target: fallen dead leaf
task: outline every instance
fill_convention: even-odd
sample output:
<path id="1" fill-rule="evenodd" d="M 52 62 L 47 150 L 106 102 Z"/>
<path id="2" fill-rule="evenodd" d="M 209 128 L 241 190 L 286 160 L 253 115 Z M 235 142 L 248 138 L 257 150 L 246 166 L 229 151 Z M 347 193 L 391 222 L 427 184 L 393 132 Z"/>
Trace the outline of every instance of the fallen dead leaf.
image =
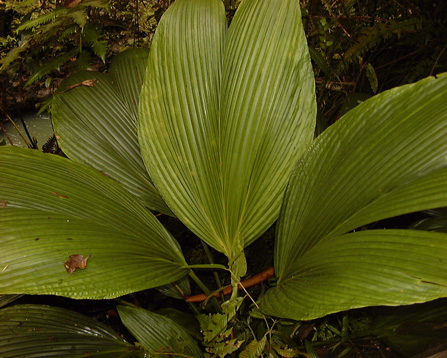
<path id="1" fill-rule="evenodd" d="M 64 266 L 65 266 L 67 273 L 72 273 L 77 269 L 85 269 L 87 266 L 87 262 L 91 255 L 89 255 L 86 257 L 82 256 L 84 255 L 74 254 L 76 255 L 71 255 L 69 256 L 69 260 L 65 262 Z"/>
<path id="2" fill-rule="evenodd" d="M 88 79 L 83 81 L 82 81 L 79 83 L 74 84 L 69 86 L 64 90 L 58 92 L 56 93 L 61 94 L 71 90 L 74 88 L 81 86 L 93 87 L 95 84 L 95 83 L 99 81 L 98 79 Z"/>

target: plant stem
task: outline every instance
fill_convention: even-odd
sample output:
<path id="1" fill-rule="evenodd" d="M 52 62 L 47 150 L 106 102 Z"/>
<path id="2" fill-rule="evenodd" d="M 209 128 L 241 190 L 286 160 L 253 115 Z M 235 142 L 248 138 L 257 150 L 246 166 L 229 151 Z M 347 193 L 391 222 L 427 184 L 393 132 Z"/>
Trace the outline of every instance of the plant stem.
<path id="1" fill-rule="evenodd" d="M 190 308 L 194 313 L 197 316 L 201 314 L 201 313 L 197 307 L 196 307 L 194 303 L 190 302 L 188 302 L 188 304 Z"/>
<path id="2" fill-rule="evenodd" d="M 188 265 L 182 266 L 182 268 L 186 268 L 193 269 L 191 268 L 204 269 L 218 269 L 227 270 L 227 269 L 224 265 L 218 264 L 197 264 L 195 265 Z"/>
<path id="3" fill-rule="evenodd" d="M 13 143 L 6 130 L 1 122 L 0 123 L 0 127 L 8 141 L 9 141 L 10 145 L 13 145 Z"/>
<path id="4" fill-rule="evenodd" d="M 23 118 L 24 117 L 20 117 L 21 122 L 27 136 L 30 141 L 31 144 L 33 149 L 38 149 L 37 145 L 34 141 L 29 132 L 25 122 Z"/>
<path id="5" fill-rule="evenodd" d="M 24 142 L 27 146 L 27 147 L 32 149 L 33 147 L 33 145 L 29 143 L 25 137 L 22 133 L 21 131 L 13 120 L 7 113 L 6 115 L 7 119 L 11 122 L 18 133 L 21 137 Z"/>
<path id="6" fill-rule="evenodd" d="M 122 299 L 117 298 L 117 299 L 114 300 L 119 304 L 123 305 L 124 306 L 128 306 L 134 308 L 140 308 L 140 307 L 132 303 L 126 301 Z"/>
<path id="7" fill-rule="evenodd" d="M 239 290 L 251 287 L 262 282 L 266 280 L 270 277 L 274 275 L 274 268 L 272 267 L 252 277 L 241 282 L 237 285 Z M 202 302 L 206 300 L 209 295 L 206 293 L 201 295 L 191 296 L 186 298 L 186 302 Z M 231 294 L 234 286 L 230 285 L 223 288 L 221 288 L 217 291 L 223 291 L 223 295 Z M 218 296 L 218 292 L 214 291 L 212 294 L 215 296 Z"/>
<path id="8" fill-rule="evenodd" d="M 212 296 L 211 298 L 211 302 L 215 308 L 219 313 L 222 313 L 222 309 L 218 301 L 217 300 L 208 288 L 192 270 L 189 273 L 190 276 L 203 291 L 207 296 Z"/>
<path id="9" fill-rule="evenodd" d="M 177 284 L 173 283 L 172 284 L 173 287 L 179 295 L 185 299 L 187 297 L 181 288 Z M 194 304 L 195 303 L 189 302 L 188 303 L 188 304 L 191 309 L 195 314 L 195 315 L 199 315 L 200 313 L 200 312 Z"/>
<path id="10" fill-rule="evenodd" d="M 207 257 L 210 263 L 211 264 L 215 264 L 211 253 L 209 249 L 207 244 L 203 241 L 201 239 L 201 242 Z M 219 290 L 222 288 L 222 284 L 219 276 L 217 272 L 215 270 L 213 273 L 218 289 Z M 220 295 L 222 302 L 224 302 L 224 295 Z"/>

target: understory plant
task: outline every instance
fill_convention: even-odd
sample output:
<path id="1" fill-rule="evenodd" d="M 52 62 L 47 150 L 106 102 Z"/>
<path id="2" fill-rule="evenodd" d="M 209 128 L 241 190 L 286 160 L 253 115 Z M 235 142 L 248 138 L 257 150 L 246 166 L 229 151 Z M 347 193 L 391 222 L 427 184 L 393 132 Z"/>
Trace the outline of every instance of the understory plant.
<path id="1" fill-rule="evenodd" d="M 117 55 L 108 73 L 78 72 L 62 83 L 53 99 L 52 117 L 57 140 L 68 158 L 15 147 L 0 147 L 0 294 L 48 294 L 80 299 L 104 299 L 174 283 L 179 292 L 188 275 L 213 299 L 197 274 L 199 268 L 230 273 L 233 289 L 230 297 L 223 305 L 216 303 L 208 315 L 197 316 L 203 332 L 202 344 L 209 355 L 222 357 L 240 349 L 242 356 L 257 357 L 274 345 L 270 337 L 275 318 L 303 321 L 354 308 L 379 305 L 395 306 L 424 302 L 447 296 L 447 234 L 420 230 L 384 229 L 369 230 L 367 225 L 390 217 L 447 206 L 447 76 L 441 75 L 381 93 L 358 105 L 314 140 L 316 112 L 313 74 L 301 20 L 298 0 L 243 0 L 228 28 L 223 4 L 218 0 L 177 0 L 162 17 L 150 50 L 133 50 Z M 62 309 L 33 305 L 16 305 L 0 310 L 0 355 L 7 357 L 44 354 L 59 356 L 143 357 L 146 353 L 201 357 L 203 353 L 187 331 L 168 317 L 125 304 L 117 308 L 123 322 L 139 343 L 133 346 L 106 327 L 94 321 Z M 243 303 L 236 286 L 245 277 L 247 264 L 244 250 L 276 222 L 274 265 L 276 284 L 254 300 L 255 315 L 266 319 L 265 335 L 240 338 L 229 325 Z M 198 238 L 227 257 L 227 264 L 188 264 L 177 241 L 152 213 L 156 212 L 179 218 Z M 48 343 L 29 345 L 30 340 Z"/>
<path id="2" fill-rule="evenodd" d="M 133 1 L 77 0 L 55 1 L 40 1 L 36 0 L 26 1 L 7 0 L 1 3 L 8 14 L 12 28 L 9 34 L 0 34 L 0 73 L 7 73 L 9 79 L 14 78 L 20 85 L 26 87 L 36 82 L 41 82 L 48 88 L 55 78 L 66 77 L 60 74 L 83 69 L 101 67 L 101 62 L 105 64 L 109 55 L 130 46 L 141 45 L 149 42 L 157 22 L 155 18 L 157 9 L 161 10 L 160 5 L 156 5 L 152 2 Z"/>
<path id="3" fill-rule="evenodd" d="M 15 34 L 18 39 L 18 45 L 2 56 L 0 63 L 0 72 L 8 70 L 12 66 L 12 73 L 29 70 L 31 74 L 25 85 L 29 85 L 54 71 L 70 61 L 77 63 L 77 68 L 86 68 L 93 64 L 91 52 L 104 62 L 108 46 L 104 36 L 91 20 L 91 13 L 98 11 L 105 11 L 108 7 L 108 3 L 100 0 L 87 1 L 81 2 L 77 1 L 78 6 L 72 7 L 66 2 L 67 7 L 49 2 L 28 1 L 24 2 L 7 1 L 7 9 L 23 18 L 22 23 L 16 26 Z M 45 60 L 41 64 L 35 59 L 45 51 Z M 26 66 L 16 68 L 12 64 L 20 59 Z M 51 77 L 47 77 L 47 88 L 51 82 Z M 72 45 L 67 46 L 67 42 Z"/>

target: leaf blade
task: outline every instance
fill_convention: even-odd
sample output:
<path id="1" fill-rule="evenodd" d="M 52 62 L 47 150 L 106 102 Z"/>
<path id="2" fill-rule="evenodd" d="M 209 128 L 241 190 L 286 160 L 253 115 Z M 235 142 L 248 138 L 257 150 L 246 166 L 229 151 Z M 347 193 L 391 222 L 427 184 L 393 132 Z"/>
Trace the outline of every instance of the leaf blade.
<path id="1" fill-rule="evenodd" d="M 142 88 L 144 101 L 140 108 L 140 140 L 146 165 L 162 195 L 179 218 L 202 239 L 234 261 L 238 258 L 245 246 L 255 240 L 276 219 L 288 176 L 295 161 L 312 138 L 315 121 L 315 111 L 313 77 L 300 19 L 300 10 L 295 1 L 283 1 L 280 8 L 267 2 L 246 1 L 235 16 L 227 36 L 225 54 L 223 54 L 223 8 L 219 2 L 202 2 L 199 7 L 196 2 L 184 0 L 175 3 L 164 16 L 155 36 L 150 57 L 146 85 Z M 308 95 L 299 96 L 299 84 L 310 90 Z M 199 27 L 209 22 L 213 24 L 212 30 Z M 257 113 L 249 113 L 249 108 L 263 107 Z M 223 56 L 222 81 L 220 85 L 222 55 Z M 271 37 L 266 40 L 262 37 L 267 34 Z M 253 11 L 259 16 L 250 16 Z M 286 120 L 289 115 L 294 119 Z"/>
<path id="2" fill-rule="evenodd" d="M 182 327 L 169 318 L 149 311 L 141 308 L 134 308 L 127 306 L 118 306 L 118 312 L 124 324 L 129 330 L 138 340 L 143 347 L 150 352 L 158 352 L 183 354 L 189 356 L 201 358 L 203 355 L 197 344 Z"/>
<path id="3" fill-rule="evenodd" d="M 115 60 L 109 75 L 88 71 L 81 71 L 72 75 L 63 82 L 55 96 L 51 110 L 54 129 L 60 145 L 64 152 L 73 160 L 90 165 L 95 168 L 118 180 L 127 190 L 138 198 L 145 205 L 155 210 L 169 214 L 171 213 L 152 184 L 143 163 L 137 138 L 137 118 L 135 114 L 138 107 L 138 98 L 144 72 L 144 59 L 148 54 L 147 50 L 122 52 Z M 91 87 L 82 84 L 87 80 L 94 80 Z"/>
<path id="4" fill-rule="evenodd" d="M 144 352 L 138 348 L 128 343 L 117 334 L 101 323 L 77 313 L 64 309 L 40 305 L 19 305 L 0 310 L 0 354 L 4 357 L 33 356 L 41 356 L 74 357 L 83 357 L 88 354 L 96 357 L 144 357 Z"/>
<path id="5" fill-rule="evenodd" d="M 219 188 L 217 136 L 218 89 L 220 78 L 220 68 L 226 22 L 223 4 L 217 0 L 208 0 L 194 1 L 182 0 L 174 3 L 164 14 L 157 28 L 152 45 L 145 82 L 142 90 L 139 114 L 139 137 L 143 158 L 154 182 L 164 199 L 179 218 L 201 238 L 222 249 L 219 238 L 209 232 L 212 225 L 207 208 L 212 207 L 219 208 Z"/>
<path id="6" fill-rule="evenodd" d="M 313 246 L 332 233 L 342 234 L 337 227 L 343 228 L 344 232 L 357 228 L 360 223 L 356 218 L 356 213 L 369 205 L 375 207 L 374 216 L 383 218 L 380 211 L 396 215 L 421 208 L 427 208 L 431 204 L 420 204 L 424 201 L 423 188 L 416 193 L 413 199 L 421 203 L 414 202 L 410 205 L 412 199 L 408 199 L 406 204 L 392 210 L 393 203 L 383 199 L 383 206 L 379 205 L 381 198 L 404 186 L 409 182 L 446 166 L 447 130 L 447 105 L 444 99 L 447 94 L 447 75 L 436 78 L 427 78 L 415 84 L 405 86 L 382 93 L 366 101 L 347 114 L 315 140 L 313 145 L 299 163 L 291 178 L 280 218 L 276 246 L 275 261 L 276 272 L 280 279 L 293 275 L 295 264 Z M 439 201 L 433 194 L 431 205 L 438 205 Z M 371 204 L 378 199 L 378 205 Z M 372 211 L 370 219 L 374 220 Z"/>
<path id="7" fill-rule="evenodd" d="M 226 40 L 225 58 L 223 67 L 221 97 L 221 145 L 224 209 L 230 238 L 242 238 L 244 246 L 251 243 L 276 220 L 290 173 L 297 160 L 313 138 L 316 111 L 313 74 L 305 37 L 301 22 L 300 6 L 294 1 L 282 1 L 278 3 L 255 0 L 243 2 L 234 16 Z"/>
<path id="8" fill-rule="evenodd" d="M 447 251 L 447 234 L 410 230 L 371 230 L 347 234 L 321 241 L 300 259 L 298 274 L 285 280 L 277 287 L 269 290 L 262 300 L 261 309 L 265 312 L 277 316 L 303 320 L 313 319 L 332 313 L 355 308 L 377 305 L 402 305 L 428 301 L 447 296 L 447 263 L 445 259 Z"/>
<path id="9" fill-rule="evenodd" d="M 0 256 L 3 271 L 0 276 L 0 289 L 2 293 L 47 293 L 79 298 L 95 298 L 116 297 L 123 294 L 168 283 L 185 275 L 187 270 L 180 268 L 186 264 L 177 243 L 154 217 L 114 181 L 91 168 L 54 155 L 13 147 L 0 148 L 0 166 L 3 176 L 0 186 L 1 197 L 0 218 L 2 249 Z M 92 255 L 85 270 L 78 270 L 71 274 L 67 274 L 63 265 L 72 254 Z"/>

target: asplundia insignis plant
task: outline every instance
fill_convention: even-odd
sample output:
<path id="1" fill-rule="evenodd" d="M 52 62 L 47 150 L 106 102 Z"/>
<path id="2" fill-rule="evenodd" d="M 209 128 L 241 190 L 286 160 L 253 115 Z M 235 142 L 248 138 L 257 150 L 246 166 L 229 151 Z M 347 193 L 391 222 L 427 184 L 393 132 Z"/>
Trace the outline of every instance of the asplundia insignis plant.
<path id="1" fill-rule="evenodd" d="M 53 122 L 62 149 L 72 160 L 20 148 L 0 147 L 0 225 L 1 229 L 0 294 L 53 294 L 77 298 L 110 298 L 172 282 L 192 273 L 195 268 L 187 263 L 176 241 L 147 208 L 176 216 L 202 240 L 227 256 L 234 283 L 245 274 L 244 248 L 258 238 L 279 217 L 275 251 L 277 285 L 260 298 L 261 312 L 272 316 L 306 320 L 357 307 L 376 305 L 400 305 L 427 301 L 447 296 L 447 234 L 412 230 L 355 230 L 370 223 L 403 214 L 447 206 L 447 76 L 443 75 L 381 93 L 355 108 L 312 142 L 315 123 L 315 98 L 312 71 L 301 21 L 298 0 L 244 0 L 227 30 L 224 6 L 219 0 L 177 0 L 163 17 L 155 35 L 145 71 L 147 54 L 144 50 L 122 53 L 107 75 L 89 72 L 75 74 L 61 85 L 54 101 Z M 176 325 L 147 318 L 152 313 L 124 307 L 119 310 L 125 324 L 141 343 L 141 351 L 111 337 L 118 356 L 125 350 L 137 354 L 160 350 L 160 335 L 151 328 L 155 324 L 174 330 L 175 341 L 163 343 L 170 351 L 191 356 L 200 355 Z M 72 254 L 88 256 L 88 266 L 68 274 L 63 265 Z M 16 323 L 14 334 L 19 338 L 15 346 L 36 354 L 49 347 L 25 348 L 30 333 Z M 33 306 L 22 308 L 34 323 L 43 313 Z M 75 351 L 78 334 L 77 330 L 65 337 Z M 59 332 L 71 323 L 56 319 L 51 323 Z M 17 308 L 5 309 L 2 320 L 9 323 Z M 9 333 L 3 329 L 0 338 L 4 343 Z M 54 311 L 56 318 L 65 314 Z"/>

